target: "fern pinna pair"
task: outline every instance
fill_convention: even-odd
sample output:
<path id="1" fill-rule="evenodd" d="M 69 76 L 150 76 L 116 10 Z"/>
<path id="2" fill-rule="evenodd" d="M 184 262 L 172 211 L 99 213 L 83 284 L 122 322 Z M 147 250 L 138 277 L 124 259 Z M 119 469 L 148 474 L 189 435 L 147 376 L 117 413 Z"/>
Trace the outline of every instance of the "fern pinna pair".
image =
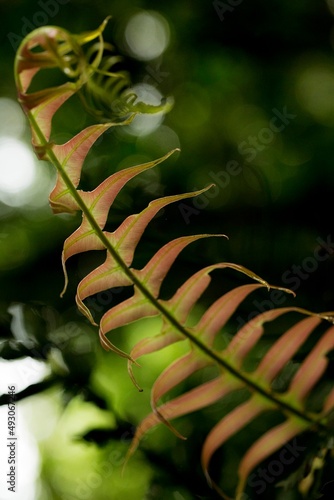
<path id="1" fill-rule="evenodd" d="M 161 422 L 177 433 L 169 421 L 214 403 L 231 393 L 243 388 L 248 390 L 248 398 L 217 422 L 205 440 L 201 458 L 202 466 L 209 482 L 223 496 L 224 479 L 214 481 L 210 476 L 209 467 L 213 455 L 229 438 L 249 424 L 258 416 L 267 412 L 278 412 L 284 417 L 250 446 L 240 461 L 235 498 L 241 499 L 251 473 L 268 457 L 305 431 L 314 431 L 319 436 L 319 450 L 327 449 L 333 431 L 334 389 L 329 386 L 317 411 L 312 411 L 307 403 L 328 365 L 328 354 L 334 347 L 334 327 L 330 325 L 303 360 L 284 391 L 276 391 L 273 385 L 291 359 L 323 320 L 331 322 L 331 315 L 313 313 L 297 308 L 278 308 L 261 313 L 241 327 L 224 350 L 215 349 L 215 342 L 225 324 L 248 295 L 262 287 L 269 287 L 266 282 L 242 266 L 229 263 L 218 263 L 196 271 L 167 301 L 159 298 L 162 282 L 181 251 L 196 240 L 211 236 L 207 234 L 182 237 L 169 241 L 140 270 L 131 267 L 136 247 L 147 225 L 162 208 L 172 203 L 197 195 L 205 190 L 156 199 L 139 213 L 127 217 L 113 233 L 104 230 L 110 208 L 116 196 L 129 180 L 166 160 L 174 151 L 157 160 L 115 172 L 92 191 L 77 190 L 85 158 L 97 139 L 111 127 L 128 125 L 136 113 L 150 113 L 167 110 L 170 104 L 166 101 L 155 107 L 138 101 L 131 92 L 126 74 L 112 71 L 119 58 L 111 53 L 102 36 L 106 21 L 96 30 L 75 36 L 60 28 L 51 26 L 39 28 L 28 35 L 18 49 L 15 65 L 15 75 L 19 100 L 31 126 L 33 146 L 39 158 L 50 161 L 57 169 L 57 183 L 49 198 L 53 213 L 82 211 L 82 224 L 64 243 L 62 260 L 65 276 L 65 290 L 67 285 L 66 262 L 72 255 L 91 250 L 106 251 L 105 262 L 87 275 L 78 285 L 76 299 L 79 310 L 95 325 L 94 319 L 83 300 L 109 288 L 133 286 L 134 292 L 132 296 L 105 312 L 99 324 L 99 337 L 104 348 L 128 359 L 128 370 L 135 384 L 132 368 L 138 358 L 180 341 L 188 342 L 189 351 L 166 368 L 153 385 L 151 395 L 152 411 L 137 428 L 129 454 L 133 452 L 146 432 Z M 55 144 L 50 139 L 53 116 L 66 100 L 78 92 L 84 104 L 99 119 L 99 123 L 85 128 L 64 144 Z M 250 277 L 255 283 L 239 286 L 224 294 L 209 307 L 195 326 L 187 327 L 187 319 L 192 309 L 208 287 L 213 271 L 225 268 L 231 268 Z M 141 318 L 160 315 L 163 327 L 154 337 L 141 339 L 128 355 L 111 343 L 109 331 Z M 303 317 L 280 336 L 253 370 L 245 369 L 244 360 L 264 334 L 264 324 L 293 311 Z M 195 372 L 209 366 L 216 367 L 216 376 L 164 404 L 159 402 L 174 387 Z M 58 86 L 28 93 L 34 78 L 41 70 L 59 68 L 69 81 Z"/>

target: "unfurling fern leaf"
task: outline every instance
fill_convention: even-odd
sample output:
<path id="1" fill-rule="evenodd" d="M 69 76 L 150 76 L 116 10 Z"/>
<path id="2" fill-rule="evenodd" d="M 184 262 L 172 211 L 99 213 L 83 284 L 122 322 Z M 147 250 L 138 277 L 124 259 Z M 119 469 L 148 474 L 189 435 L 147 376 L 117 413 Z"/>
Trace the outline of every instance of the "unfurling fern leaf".
<path id="1" fill-rule="evenodd" d="M 214 452 L 232 436 L 261 414 L 276 411 L 284 415 L 284 421 L 267 432 L 250 447 L 241 460 L 238 473 L 239 479 L 236 498 L 241 498 L 249 474 L 258 464 L 300 433 L 310 430 L 330 436 L 334 406 L 334 388 L 323 399 L 320 412 L 311 411 L 307 402 L 328 365 L 327 353 L 334 348 L 334 327 L 330 327 L 322 336 L 296 372 L 285 392 L 275 391 L 273 383 L 322 320 L 331 320 L 331 314 L 316 314 L 297 308 L 281 308 L 259 314 L 240 329 L 224 350 L 216 350 L 215 343 L 221 330 L 242 302 L 255 290 L 269 286 L 264 280 L 240 265 L 229 263 L 219 263 L 201 269 L 185 281 L 167 301 L 160 298 L 161 285 L 180 252 L 193 242 L 213 235 L 204 234 L 180 237 L 168 242 L 140 270 L 132 267 L 135 250 L 148 224 L 161 209 L 171 203 L 200 194 L 211 186 L 200 191 L 155 199 L 139 213 L 127 217 L 113 233 L 105 230 L 108 214 L 115 198 L 129 180 L 167 159 L 174 151 L 157 160 L 116 172 L 90 192 L 78 189 L 84 160 L 97 139 L 109 128 L 129 124 L 136 113 L 168 110 L 169 102 L 156 107 L 140 103 L 130 91 L 126 75 L 112 71 L 112 67 L 118 60 L 117 56 L 105 54 L 105 44 L 102 37 L 105 22 L 96 31 L 75 36 L 58 27 L 43 27 L 32 32 L 22 43 L 17 54 L 15 72 L 19 100 L 31 124 L 33 145 L 38 156 L 52 162 L 58 173 L 56 184 L 49 198 L 53 213 L 82 211 L 82 224 L 65 242 L 62 257 L 65 280 L 64 294 L 67 284 L 66 262 L 71 256 L 91 250 L 105 251 L 105 262 L 88 274 L 78 285 L 76 299 L 79 310 L 95 325 L 94 318 L 84 302 L 86 298 L 113 287 L 134 286 L 134 295 L 105 312 L 100 322 L 99 333 L 103 347 L 128 359 L 129 374 L 137 386 L 131 367 L 139 357 L 183 340 L 188 341 L 189 351 L 166 368 L 153 385 L 151 398 L 152 412 L 138 427 L 129 454 L 133 452 L 145 432 L 162 421 L 177 433 L 170 423 L 172 419 L 215 403 L 231 392 L 247 388 L 249 398 L 221 419 L 210 432 L 203 446 L 202 465 L 209 482 L 218 488 L 210 478 L 209 465 Z M 55 144 L 50 141 L 52 117 L 65 101 L 80 92 L 86 106 L 103 122 L 86 128 L 64 144 Z M 187 326 L 190 313 L 210 283 L 210 274 L 226 267 L 245 274 L 257 283 L 238 287 L 224 294 L 209 307 L 194 327 Z M 123 352 L 110 341 L 109 331 L 138 319 L 158 315 L 162 318 L 162 328 L 154 337 L 141 339 L 128 354 Z M 292 311 L 306 316 L 281 335 L 252 372 L 244 366 L 246 357 L 263 335 L 265 324 Z M 190 375 L 209 366 L 216 367 L 216 377 L 165 403 L 160 404 L 161 398 Z M 59 86 L 28 93 L 32 80 L 39 71 L 48 68 L 58 68 L 71 80 Z M 85 51 L 83 45 L 96 42 Z M 116 113 L 114 101 L 118 103 Z"/>

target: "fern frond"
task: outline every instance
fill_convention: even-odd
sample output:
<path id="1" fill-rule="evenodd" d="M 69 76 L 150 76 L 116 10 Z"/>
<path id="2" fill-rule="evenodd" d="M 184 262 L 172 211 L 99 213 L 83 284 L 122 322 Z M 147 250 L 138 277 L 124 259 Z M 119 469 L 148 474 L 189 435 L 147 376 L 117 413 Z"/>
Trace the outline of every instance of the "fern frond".
<path id="1" fill-rule="evenodd" d="M 297 308 L 281 308 L 259 314 L 242 327 L 223 350 L 215 348 L 220 332 L 238 308 L 250 294 L 261 288 L 275 288 L 291 293 L 281 287 L 270 287 L 266 281 L 241 265 L 222 262 L 201 269 L 186 280 L 168 300 L 160 298 L 160 288 L 180 252 L 193 242 L 216 235 L 203 234 L 179 237 L 166 243 L 140 270 L 132 267 L 136 248 L 147 226 L 161 209 L 172 203 L 203 193 L 209 186 L 196 192 L 164 197 L 154 200 L 140 212 L 129 216 L 112 233 L 105 229 L 109 211 L 117 195 L 131 179 L 166 160 L 174 151 L 154 161 L 115 172 L 90 192 L 78 189 L 85 158 L 98 138 L 111 127 L 128 125 L 136 113 L 168 111 L 170 103 L 162 102 L 159 107 L 137 102 L 130 89 L 127 75 L 116 70 L 119 58 L 102 38 L 106 21 L 97 30 L 77 36 L 57 27 L 42 27 L 29 34 L 18 50 L 15 67 L 18 97 L 31 125 L 33 146 L 39 158 L 50 160 L 57 169 L 56 185 L 50 195 L 50 204 L 54 213 L 82 211 L 82 221 L 78 229 L 65 240 L 62 257 L 65 280 L 64 294 L 68 283 L 66 263 L 70 257 L 91 250 L 105 251 L 106 257 L 104 262 L 82 279 L 77 288 L 76 299 L 79 310 L 95 325 L 94 317 L 84 302 L 90 296 L 113 287 L 134 287 L 133 295 L 105 312 L 99 323 L 99 335 L 103 347 L 127 358 L 129 375 L 137 386 L 132 367 L 141 356 L 158 351 L 176 342 L 187 340 L 189 350 L 164 370 L 153 385 L 151 396 L 152 413 L 139 425 L 129 453 L 133 453 L 143 435 L 154 426 L 163 422 L 179 435 L 169 422 L 176 418 L 215 403 L 234 391 L 247 388 L 248 398 L 220 420 L 209 434 L 203 446 L 202 465 L 209 482 L 215 486 L 209 474 L 210 461 L 216 450 L 259 415 L 274 411 L 284 415 L 285 421 L 268 431 L 252 445 L 241 460 L 236 498 L 241 498 L 249 473 L 263 460 L 297 435 L 307 430 L 330 434 L 332 430 L 332 413 L 334 409 L 334 389 L 325 397 L 320 411 L 311 411 L 308 402 L 328 364 L 327 353 L 334 348 L 334 326 L 328 329 L 302 363 L 285 392 L 274 390 L 273 383 L 322 320 L 333 320 L 329 314 L 317 314 Z M 87 127 L 63 145 L 50 142 L 53 115 L 71 97 L 79 92 L 85 104 L 102 123 Z M 239 286 L 219 297 L 205 312 L 194 327 L 188 326 L 190 314 L 210 284 L 212 272 L 229 268 L 246 275 L 257 283 Z M 162 328 L 154 337 L 141 339 L 127 354 L 109 340 L 110 331 L 136 320 L 159 315 L 162 319 Z M 264 325 L 290 312 L 305 316 L 282 335 L 253 370 L 246 369 L 246 358 L 264 334 Z M 194 373 L 215 366 L 216 377 L 165 403 L 159 403 L 171 390 Z M 31 84 L 40 69 L 58 68 L 71 80 L 62 85 L 28 93 Z M 83 46 L 92 42 L 92 46 L 85 51 Z M 116 100 L 119 106 L 117 111 L 112 107 Z"/>

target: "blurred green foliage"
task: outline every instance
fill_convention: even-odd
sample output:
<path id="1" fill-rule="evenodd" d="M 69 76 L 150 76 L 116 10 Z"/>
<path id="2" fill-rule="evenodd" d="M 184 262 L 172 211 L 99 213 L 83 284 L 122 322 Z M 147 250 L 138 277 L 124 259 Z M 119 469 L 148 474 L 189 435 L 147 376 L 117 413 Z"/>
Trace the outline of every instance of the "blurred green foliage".
<path id="1" fill-rule="evenodd" d="M 111 228 L 156 196 L 198 189 L 213 182 L 217 185 L 182 212 L 178 207 L 170 207 L 149 226 L 136 258 L 143 263 L 161 244 L 178 235 L 204 232 L 225 233 L 231 239 L 201 242 L 180 257 L 164 291 L 166 295 L 177 286 L 180 273 L 189 275 L 201 265 L 226 260 L 244 265 L 276 285 L 296 285 L 297 299 L 285 298 L 284 305 L 297 305 L 319 311 L 334 310 L 334 295 L 331 278 L 334 274 L 333 249 L 323 249 L 328 258 L 313 262 L 315 249 L 332 239 L 333 160 L 334 156 L 334 106 L 333 1 L 244 1 L 223 13 L 217 6 L 225 2 L 171 0 L 165 3 L 145 0 L 98 0 L 42 1 L 15 0 L 0 3 L 2 12 L 0 96 L 16 100 L 13 63 L 18 40 L 38 24 L 55 24 L 76 33 L 96 28 L 109 13 L 113 16 L 105 35 L 124 57 L 123 68 L 131 73 L 134 83 L 146 82 L 165 96 L 173 96 L 176 104 L 160 126 L 149 135 L 107 134 L 86 160 L 83 185 L 94 186 L 113 171 L 162 155 L 169 149 L 180 146 L 181 154 L 129 184 L 117 200 L 109 220 Z M 180 420 L 178 429 L 189 437 L 185 444 L 163 428 L 148 437 L 122 479 L 120 472 L 133 426 L 149 411 L 149 388 L 168 360 L 165 354 L 143 361 L 139 381 L 147 391 L 139 395 L 127 377 L 125 362 L 101 351 L 95 330 L 76 313 L 74 302 L 75 285 L 98 261 L 99 256 L 80 256 L 69 263 L 70 286 L 63 300 L 58 297 L 63 285 L 60 256 L 63 240 L 76 228 L 79 218 L 52 216 L 47 204 L 48 188 L 54 175 L 43 161 L 45 190 L 22 204 L 0 203 L 1 284 L 0 289 L 1 353 L 7 360 L 28 356 L 45 360 L 52 370 L 47 382 L 32 387 L 25 396 L 47 388 L 46 397 L 66 407 L 50 438 L 40 445 L 43 458 L 40 499 L 173 499 L 216 498 L 203 478 L 198 461 L 202 439 L 233 400 Z M 155 60 L 138 60 L 129 51 L 124 35 L 129 19 L 142 10 L 152 10 L 164 17 L 169 26 L 170 40 L 165 53 Z M 216 473 L 223 467 L 223 481 L 232 492 L 239 453 L 251 435 L 259 433 L 262 423 L 255 423 L 218 453 Z M 74 100 L 55 121 L 56 141 L 64 141 L 90 120 Z M 116 332 L 121 347 L 129 349 L 132 337 L 155 326 L 150 322 Z M 10 306 L 22 303 L 22 333 L 12 340 Z M 212 298 L 226 283 L 237 284 L 239 278 L 227 272 L 212 285 Z M 119 300 L 115 294 L 95 300 L 95 314 Z M 0 140 L 5 140 L 10 116 L 1 114 Z M 282 498 L 270 483 L 261 498 Z M 28 144 L 31 135 L 26 127 L 20 137 Z M 103 428 L 107 434 L 89 435 L 89 430 Z M 8 166 L 2 162 L 0 176 Z M 295 491 L 289 498 L 301 498 Z M 292 472 L 285 470 L 280 480 Z M 333 379 L 332 367 L 327 378 Z"/>

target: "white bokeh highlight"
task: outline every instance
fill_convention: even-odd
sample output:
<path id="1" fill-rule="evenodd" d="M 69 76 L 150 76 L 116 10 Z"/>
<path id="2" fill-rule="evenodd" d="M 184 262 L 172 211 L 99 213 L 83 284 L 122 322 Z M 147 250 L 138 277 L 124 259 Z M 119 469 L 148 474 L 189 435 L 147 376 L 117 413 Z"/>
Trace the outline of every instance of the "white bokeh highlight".
<path id="1" fill-rule="evenodd" d="M 31 149 L 18 139 L 14 138 L 4 138 L 0 140 L 0 188 L 1 196 L 10 202 L 11 201 L 11 197 L 30 188 L 36 179 L 36 167 L 34 157 Z"/>
<path id="2" fill-rule="evenodd" d="M 152 11 L 144 11 L 136 14 L 131 17 L 125 29 L 125 37 L 126 43 L 131 54 L 137 59 L 146 61 L 154 59 L 160 56 L 166 49 L 169 43 L 170 35 L 169 25 L 165 18 L 161 15 Z"/>
<path id="3" fill-rule="evenodd" d="M 135 136 L 143 136 L 151 133 L 159 127 L 163 120 L 165 115 L 162 111 L 158 113 L 150 114 L 138 114 L 133 120 L 130 125 L 126 128 L 126 132 Z M 144 83 L 136 85 L 131 89 L 137 96 L 137 101 L 141 101 L 148 104 L 157 105 L 161 104 L 162 95 L 154 86 Z"/>
<path id="4" fill-rule="evenodd" d="M 8 409 L 6 405 L 0 407 L 0 426 L 1 430 L 0 439 L 0 496 L 1 500 L 36 500 L 37 496 L 37 489 L 40 466 L 40 459 L 38 445 L 36 439 L 32 433 L 26 417 L 26 409 L 33 404 L 33 400 L 28 400 L 16 403 L 15 417 L 16 444 L 16 488 L 15 492 L 9 491 L 6 476 L 9 471 L 7 441 L 8 433 L 8 425 L 7 421 Z M 49 374 L 49 370 L 45 364 L 29 358 L 20 360 L 10 361 L 0 360 L 0 391 L 2 395 L 8 393 L 8 386 L 16 386 L 16 392 L 20 392 L 29 385 L 39 381 Z"/>

